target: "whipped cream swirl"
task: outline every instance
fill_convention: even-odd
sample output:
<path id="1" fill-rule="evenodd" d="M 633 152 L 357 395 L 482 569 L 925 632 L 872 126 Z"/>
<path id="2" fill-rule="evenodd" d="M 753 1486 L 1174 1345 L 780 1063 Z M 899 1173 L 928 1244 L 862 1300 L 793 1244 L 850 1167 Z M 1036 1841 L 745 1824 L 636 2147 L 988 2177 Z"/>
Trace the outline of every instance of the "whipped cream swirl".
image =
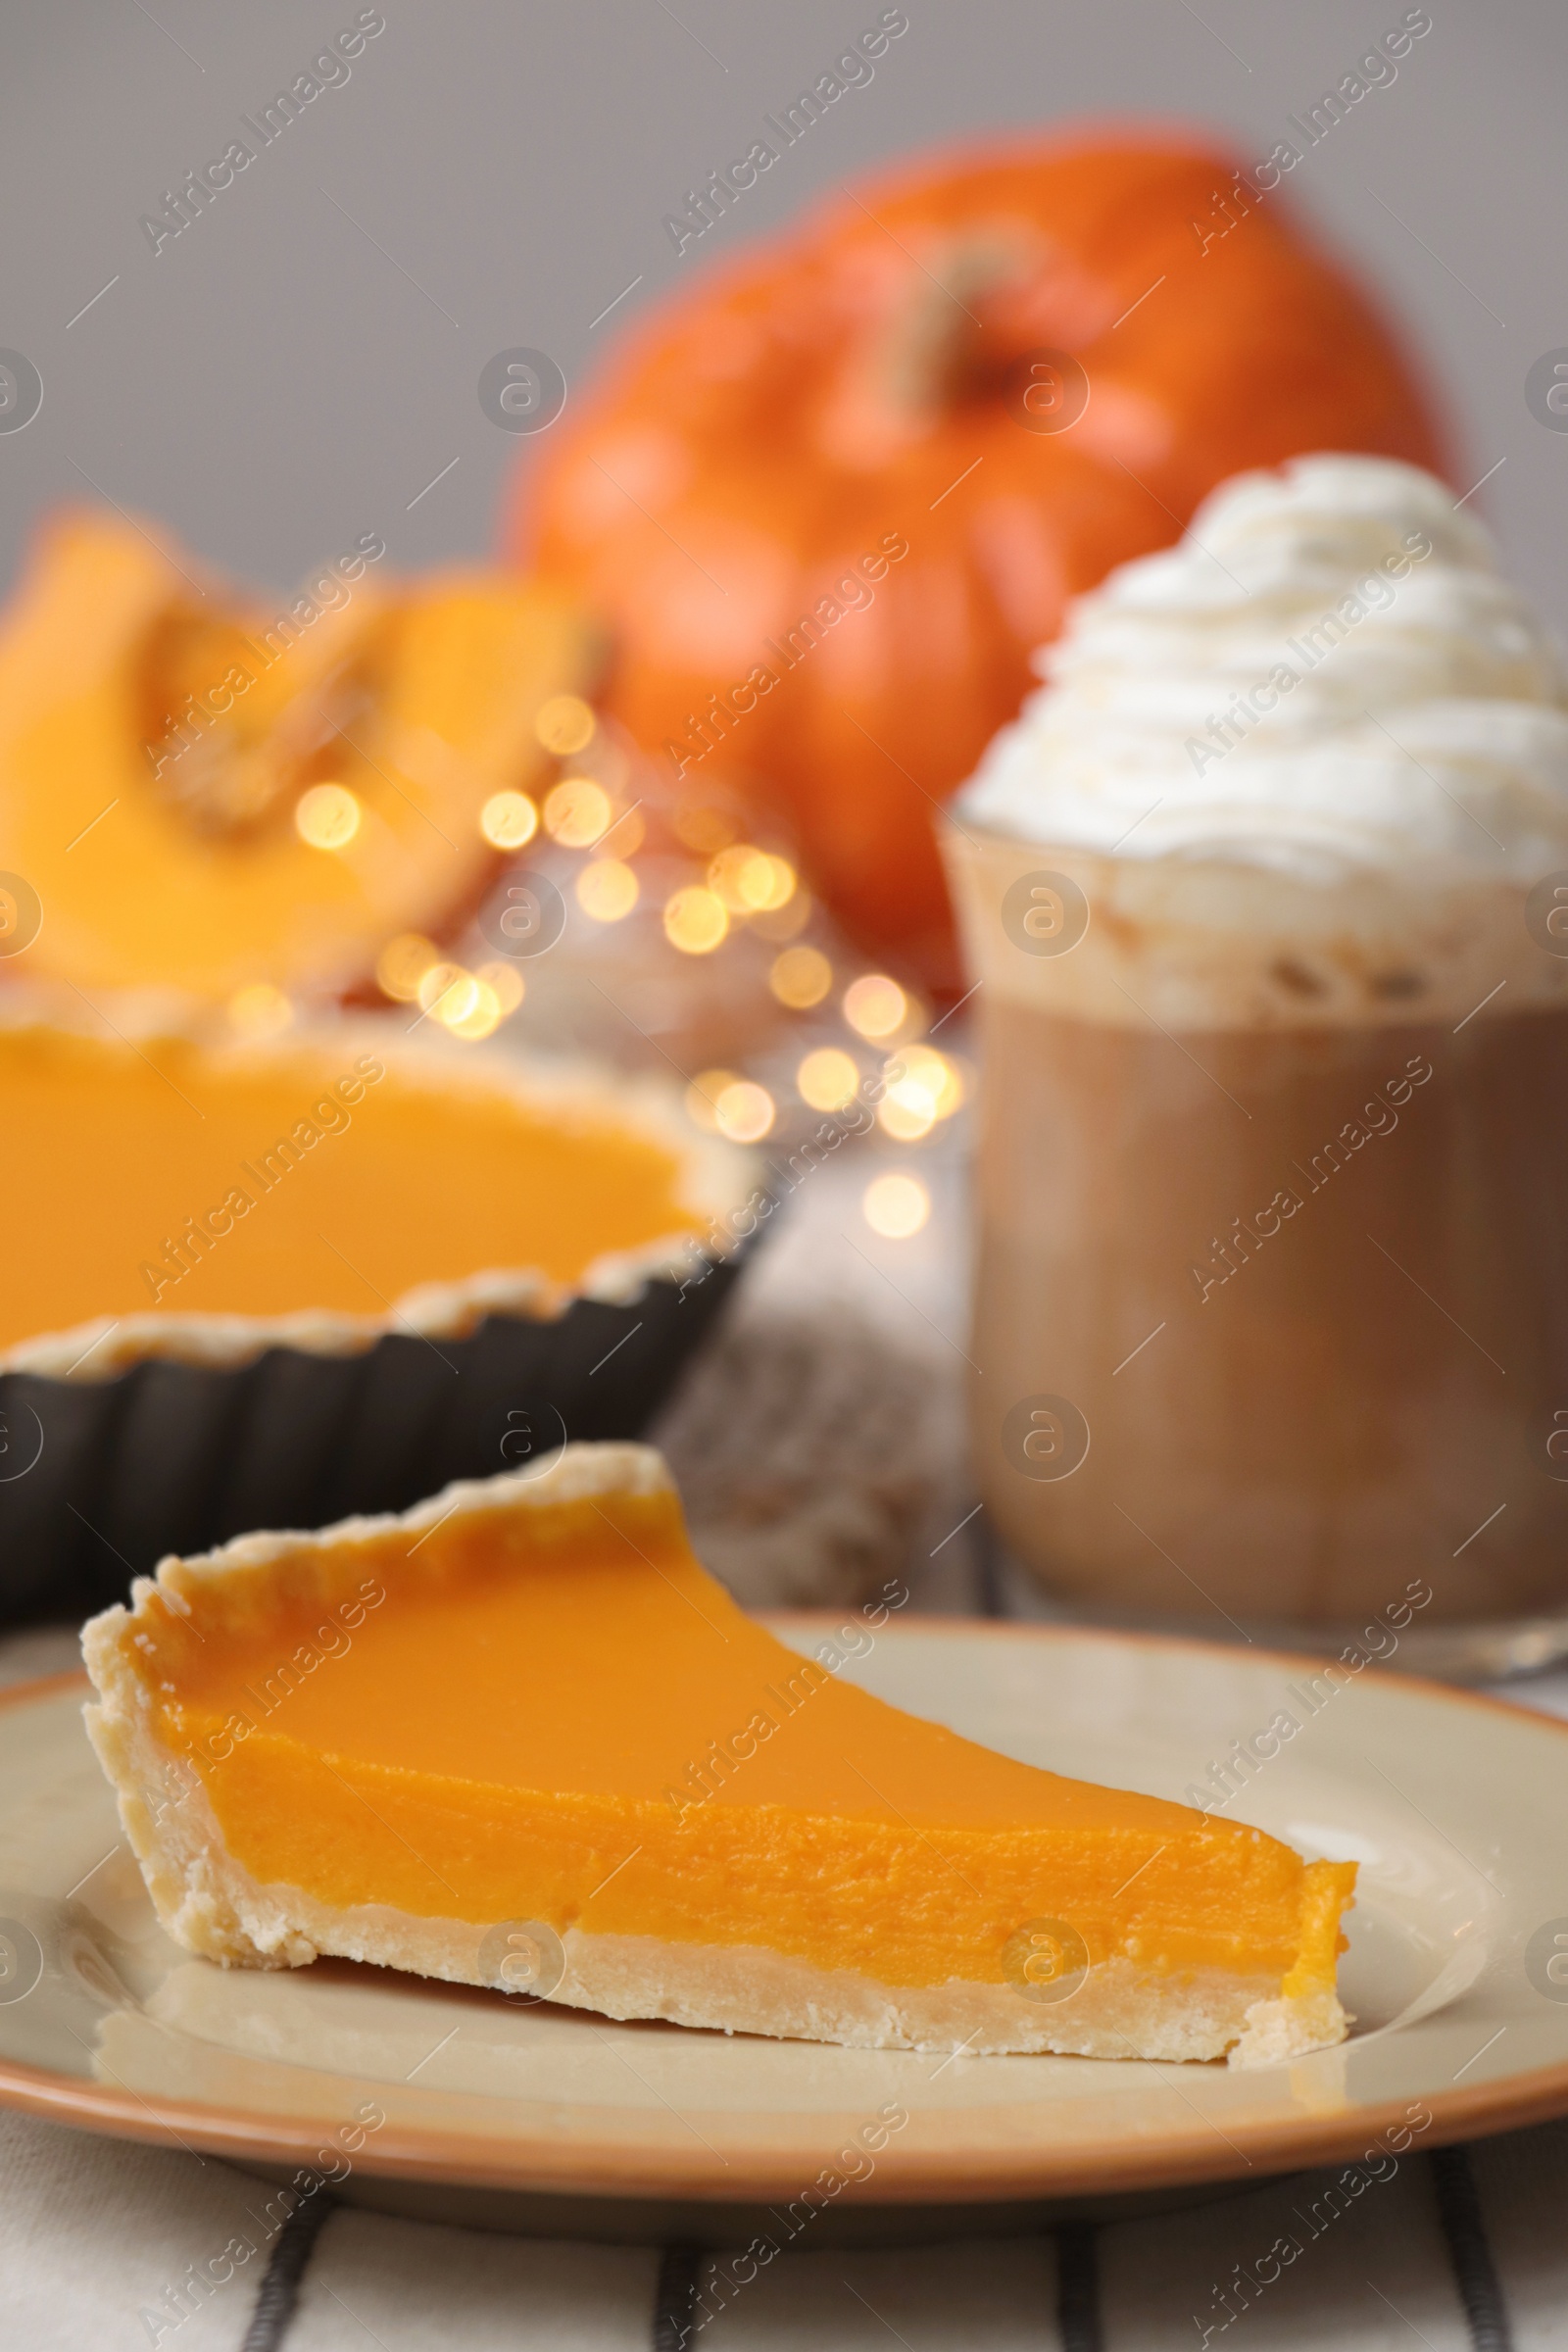
<path id="1" fill-rule="evenodd" d="M 1124 565 L 1071 607 L 1062 637 L 1035 659 L 1046 683 L 993 742 L 955 807 L 958 818 L 1007 835 L 1147 859 L 1169 856 L 1241 861 L 1325 882 L 1357 870 L 1419 870 L 1530 882 L 1568 859 L 1568 675 L 1556 647 L 1499 571 L 1492 538 L 1433 475 L 1390 460 L 1326 454 L 1234 478 L 1209 496 L 1176 548 Z"/>

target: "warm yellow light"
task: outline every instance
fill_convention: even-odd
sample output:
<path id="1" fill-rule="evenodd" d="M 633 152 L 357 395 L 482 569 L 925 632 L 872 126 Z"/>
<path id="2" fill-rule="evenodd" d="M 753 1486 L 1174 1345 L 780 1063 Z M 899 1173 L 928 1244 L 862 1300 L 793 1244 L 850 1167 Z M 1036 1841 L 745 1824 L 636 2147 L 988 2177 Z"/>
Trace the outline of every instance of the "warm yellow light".
<path id="1" fill-rule="evenodd" d="M 931 1096 L 912 1080 L 906 1078 L 891 1084 L 877 1108 L 878 1121 L 886 1133 L 898 1141 L 914 1143 L 928 1134 L 935 1122 L 935 1110 Z"/>
<path id="2" fill-rule="evenodd" d="M 607 924 L 618 921 L 633 910 L 639 898 L 639 877 L 630 865 L 616 858 L 597 858 L 581 869 L 576 879 L 575 895 L 582 911 L 593 920 Z"/>
<path id="3" fill-rule="evenodd" d="M 889 1173 L 874 1178 L 864 1192 L 861 1210 L 870 1229 L 883 1238 L 899 1240 L 913 1237 L 925 1224 L 930 1214 L 930 1198 L 925 1186 L 917 1177 Z"/>
<path id="4" fill-rule="evenodd" d="M 524 998 L 525 983 L 522 975 L 513 963 L 497 960 L 479 965 L 476 976 L 494 995 L 502 1017 L 506 1017 L 517 1009 Z"/>
<path id="5" fill-rule="evenodd" d="M 845 993 L 843 1007 L 846 1019 L 861 1036 L 873 1040 L 891 1037 L 905 1021 L 908 1008 L 908 1001 L 903 989 L 890 976 L 868 973 L 856 980 Z"/>
<path id="6" fill-rule="evenodd" d="M 468 982 L 471 977 L 462 966 L 448 960 L 437 960 L 428 966 L 418 979 L 415 994 L 422 1011 L 432 1013 L 453 989 Z"/>
<path id="7" fill-rule="evenodd" d="M 434 1017 L 445 1027 L 456 1032 L 479 1009 L 483 996 L 489 995 L 475 975 L 458 966 L 447 988 L 433 1001 L 430 1009 Z"/>
<path id="8" fill-rule="evenodd" d="M 886 1074 L 893 1079 L 896 1072 L 903 1075 L 895 1081 L 920 1090 L 929 1098 L 934 1119 L 940 1121 L 952 1116 L 961 1105 L 964 1098 L 963 1080 L 957 1066 L 932 1048 L 922 1045 L 912 1045 L 900 1050 L 886 1066 Z"/>
<path id="9" fill-rule="evenodd" d="M 796 887 L 796 874 L 789 862 L 743 842 L 721 850 L 710 861 L 707 881 L 731 913 L 752 914 L 779 909 L 788 900 Z"/>
<path id="10" fill-rule="evenodd" d="M 339 783 L 320 783 L 305 791 L 295 806 L 295 822 L 298 833 L 308 845 L 327 852 L 345 848 L 359 832 L 362 816 L 361 805 L 355 794 Z"/>
<path id="11" fill-rule="evenodd" d="M 806 1054 L 796 1072 L 796 1084 L 802 1100 L 811 1107 L 825 1111 L 837 1109 L 855 1096 L 860 1083 L 860 1073 L 853 1057 L 840 1049 L 824 1048 Z"/>
<path id="12" fill-rule="evenodd" d="M 735 1143 L 756 1143 L 765 1137 L 772 1127 L 775 1107 L 771 1095 L 761 1085 L 741 1079 L 725 1087 L 714 1103 L 714 1118 L 719 1132 Z"/>
<path id="13" fill-rule="evenodd" d="M 575 695 L 564 694 L 547 699 L 535 718 L 535 733 L 546 751 L 557 757 L 566 757 L 582 750 L 592 738 L 596 724 L 594 713 L 588 705 Z"/>
<path id="14" fill-rule="evenodd" d="M 574 776 L 564 779 L 551 790 L 544 803 L 544 822 L 549 833 L 564 847 L 570 849 L 586 848 L 597 843 L 609 825 L 613 812 L 610 797 L 601 785 L 586 777 Z"/>
<path id="15" fill-rule="evenodd" d="M 482 807 L 479 822 L 482 834 L 495 848 L 510 852 L 524 846 L 534 835 L 538 827 L 538 811 L 532 799 L 521 790 L 508 789 L 492 795 Z"/>
<path id="16" fill-rule="evenodd" d="M 481 1042 L 493 1033 L 502 1019 L 502 1007 L 495 992 L 476 975 L 466 975 L 466 986 L 455 987 L 436 1008 L 436 1016 L 451 1033 L 466 1042 Z"/>
<path id="17" fill-rule="evenodd" d="M 227 1010 L 231 1024 L 240 1035 L 252 1039 L 263 1039 L 278 1035 L 289 1027 L 294 1017 L 294 1008 L 289 997 L 270 983 L 257 983 L 240 989 L 228 1000 Z"/>
<path id="18" fill-rule="evenodd" d="M 924 1137 L 937 1121 L 952 1116 L 963 1100 L 962 1080 L 956 1068 L 931 1047 L 915 1045 L 902 1049 L 883 1065 L 888 1087 L 878 1110 L 879 1123 L 894 1139 L 910 1143 Z"/>
<path id="19" fill-rule="evenodd" d="M 734 1072 L 723 1068 L 714 1068 L 702 1072 L 690 1082 L 685 1093 L 685 1103 L 688 1115 L 699 1128 L 709 1133 L 718 1132 L 716 1105 L 730 1088 L 743 1083 Z"/>
<path id="20" fill-rule="evenodd" d="M 773 854 L 763 854 L 760 861 L 748 866 L 742 885 L 751 911 L 772 913 L 783 908 L 795 892 L 798 878 L 795 869 L 788 860 Z"/>
<path id="21" fill-rule="evenodd" d="M 775 958 L 769 971 L 769 986 L 776 999 L 791 1009 L 807 1009 L 821 1002 L 832 987 L 833 972 L 828 957 L 810 946 L 798 946 L 784 950 Z"/>
<path id="22" fill-rule="evenodd" d="M 412 1002 L 417 999 L 420 981 L 427 970 L 439 960 L 439 952 L 428 939 L 421 935 L 410 933 L 396 936 L 383 947 L 376 962 L 376 980 L 383 994 L 395 1002 Z"/>
<path id="23" fill-rule="evenodd" d="M 699 885 L 692 885 L 676 890 L 666 903 L 663 911 L 663 926 L 670 943 L 683 953 L 694 955 L 710 953 L 723 942 L 729 927 L 729 917 L 723 903 L 713 891 Z"/>
<path id="24" fill-rule="evenodd" d="M 729 913 L 745 913 L 751 903 L 741 888 L 742 877 L 748 867 L 762 858 L 763 854 L 747 843 L 738 843 L 720 850 L 710 861 L 707 872 L 708 885 L 721 900 Z"/>

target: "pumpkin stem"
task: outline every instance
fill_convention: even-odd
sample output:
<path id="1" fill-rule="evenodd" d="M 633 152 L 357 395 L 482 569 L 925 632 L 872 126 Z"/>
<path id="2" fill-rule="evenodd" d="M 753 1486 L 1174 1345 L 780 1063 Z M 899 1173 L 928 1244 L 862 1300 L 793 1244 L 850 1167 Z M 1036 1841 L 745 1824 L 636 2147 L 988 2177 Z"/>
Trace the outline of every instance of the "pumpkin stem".
<path id="1" fill-rule="evenodd" d="M 951 405 L 971 370 L 984 330 L 971 306 L 1018 281 L 1035 258 L 1017 227 L 999 222 L 970 228 L 953 237 L 929 268 L 920 265 L 890 322 L 880 349 L 881 391 L 891 407 L 911 424 L 929 425 Z"/>

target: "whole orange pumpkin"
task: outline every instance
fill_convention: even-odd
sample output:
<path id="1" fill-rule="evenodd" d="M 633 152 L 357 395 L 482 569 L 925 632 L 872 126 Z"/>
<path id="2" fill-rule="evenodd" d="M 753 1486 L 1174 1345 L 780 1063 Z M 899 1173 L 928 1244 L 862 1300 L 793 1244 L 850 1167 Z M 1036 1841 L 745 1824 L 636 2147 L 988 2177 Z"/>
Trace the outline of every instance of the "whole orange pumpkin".
<path id="1" fill-rule="evenodd" d="M 1291 220 L 1282 196 L 1211 149 L 1150 136 L 1064 141 L 923 162 L 841 196 L 809 220 L 656 309 L 518 477 L 509 523 L 511 551 L 596 606 L 612 633 L 608 708 L 694 787 L 719 786 L 788 820 L 813 882 L 859 944 L 942 989 L 955 979 L 955 948 L 930 819 L 1030 686 L 1029 654 L 1057 631 L 1065 603 L 1121 562 L 1172 541 L 1211 486 L 1235 471 L 1327 447 L 1439 463 L 1434 427 L 1407 365 L 1366 299 Z"/>

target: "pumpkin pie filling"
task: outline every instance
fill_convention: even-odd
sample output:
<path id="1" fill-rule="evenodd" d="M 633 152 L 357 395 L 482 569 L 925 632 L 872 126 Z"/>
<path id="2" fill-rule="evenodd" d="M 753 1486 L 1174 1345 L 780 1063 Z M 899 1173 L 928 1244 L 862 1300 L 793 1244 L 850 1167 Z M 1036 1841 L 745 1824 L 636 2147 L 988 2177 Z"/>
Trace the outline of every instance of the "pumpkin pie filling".
<path id="1" fill-rule="evenodd" d="M 788 1647 L 741 1611 L 693 1557 L 662 1463 L 644 1447 L 569 1446 L 541 1477 L 458 1487 L 404 1519 L 351 1522 L 318 1536 L 251 1537 L 200 1560 L 172 1561 L 86 1630 L 85 1652 L 102 1700 L 88 1720 L 165 1924 L 186 1945 L 230 1963 L 286 1966 L 331 1951 L 478 1984 L 496 1983 L 493 1931 L 521 1922 L 559 1937 L 564 1972 L 553 1997 L 612 2013 L 832 2040 L 1182 2057 L 1278 2058 L 1343 2035 L 1334 1970 L 1354 1866 L 1310 1863 L 1257 1830 L 1034 1769 L 893 1708 Z M 1075 1956 L 1083 1981 L 1061 1992 Z"/>
<path id="2" fill-rule="evenodd" d="M 100 1038 L 41 1024 L 0 1029 L 0 1092 L 7 1105 L 8 1148 L 0 1160 L 0 1229 L 38 1245 L 8 1250 L 0 1302 L 0 1357 L 41 1335 L 71 1333 L 101 1317 L 142 1334 L 178 1319 L 381 1318 L 420 1287 L 461 1284 L 484 1270 L 526 1270 L 535 1282 L 576 1289 L 596 1264 L 706 1232 L 724 1179 L 707 1143 L 695 1153 L 674 1126 L 596 1088 L 489 1058 L 481 1068 L 456 1051 L 388 1050 L 369 1024 L 275 1047 L 206 1046 L 186 1037 Z M 92 1367 L 109 1369 L 118 1338 Z"/>

